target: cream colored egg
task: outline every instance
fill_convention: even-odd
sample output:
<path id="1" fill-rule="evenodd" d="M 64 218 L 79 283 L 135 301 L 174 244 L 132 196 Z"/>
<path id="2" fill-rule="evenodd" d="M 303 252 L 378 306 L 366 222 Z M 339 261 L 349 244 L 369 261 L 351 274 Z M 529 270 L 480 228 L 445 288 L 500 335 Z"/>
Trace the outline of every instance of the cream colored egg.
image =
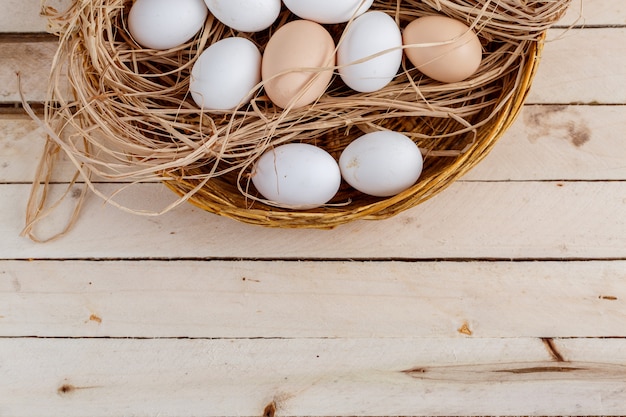
<path id="1" fill-rule="evenodd" d="M 462 22 L 445 16 L 432 15 L 419 18 L 410 23 L 403 31 L 403 42 L 405 46 L 405 54 L 414 66 L 424 74 L 433 79 L 447 83 L 463 81 L 473 75 L 480 66 L 482 58 L 482 47 L 478 36 L 466 25 Z"/>
<path id="2" fill-rule="evenodd" d="M 286 24 L 278 29 L 270 39 L 264 51 L 262 65 L 262 78 L 267 95 L 273 103 L 282 108 L 290 106 L 297 108 L 311 104 L 324 93 L 332 78 L 335 61 L 335 45 L 331 36 L 325 28 L 317 23 L 305 20 L 296 20 Z"/>

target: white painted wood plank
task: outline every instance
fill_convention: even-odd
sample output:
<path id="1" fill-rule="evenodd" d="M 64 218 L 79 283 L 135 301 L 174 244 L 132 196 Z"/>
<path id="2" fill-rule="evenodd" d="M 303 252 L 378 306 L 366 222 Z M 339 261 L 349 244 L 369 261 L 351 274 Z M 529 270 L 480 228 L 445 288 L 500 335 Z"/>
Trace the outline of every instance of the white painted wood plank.
<path id="1" fill-rule="evenodd" d="M 626 106 L 557 106 L 527 105 L 523 109 L 518 119 L 485 159 L 462 179 L 483 181 L 496 180 L 620 180 L 626 179 L 626 146 L 623 141 L 626 134 Z"/>
<path id="2" fill-rule="evenodd" d="M 571 4 L 566 14 L 558 23 L 559 26 L 568 26 L 574 24 L 578 26 L 618 25 L 626 25 L 626 8 L 623 0 L 572 0 Z"/>
<path id="3" fill-rule="evenodd" d="M 15 182 L 33 182 L 38 162 L 41 158 L 45 140 L 43 129 L 40 129 L 36 123 L 26 116 L 8 115 L 0 115 L 0 183 Z M 60 173 L 54 179 L 68 181 L 72 178 L 72 170 L 64 153 L 59 159 Z"/>
<path id="4" fill-rule="evenodd" d="M 40 15 L 42 0 L 0 0 L 0 7 L 3 11 L 0 15 L 0 32 L 44 32 L 47 28 L 47 22 L 45 18 Z M 48 5 L 59 10 L 64 10 L 71 4 L 71 0 L 45 0 Z"/>
<path id="5" fill-rule="evenodd" d="M 536 180 L 626 180 L 626 147 L 623 142 L 626 131 L 626 106 L 525 106 L 519 118 L 492 151 L 490 155 L 462 179 L 471 181 Z M 0 115 L 0 182 L 29 182 L 33 180 L 37 162 L 41 156 L 44 140 L 43 133 L 31 119 L 15 115 Z M 64 153 L 59 161 L 59 171 L 52 177 L 56 181 L 67 181 L 74 175 L 74 170 Z"/>
<path id="6" fill-rule="evenodd" d="M 563 25 L 580 24 L 589 25 L 615 25 L 626 24 L 626 9 L 622 0 L 583 0 L 573 0 L 568 12 L 558 24 Z M 11 12 L 0 14 L 0 32 L 46 32 L 46 20 L 39 15 L 41 0 L 0 0 L 0 7 Z M 72 0 L 46 0 L 59 10 L 63 10 Z"/>
<path id="7" fill-rule="evenodd" d="M 2 261 L 0 265 L 0 336 L 87 337 L 307 338 L 313 337 L 476 337 L 626 337 L 626 261 L 600 262 L 318 262 L 166 262 L 80 262 Z"/>
<path id="8" fill-rule="evenodd" d="M 549 34 L 549 40 L 545 46 L 538 72 L 528 97 L 528 103 L 595 103 L 622 104 L 626 103 L 626 41 L 626 27 L 582 30 L 578 29 L 569 30 L 552 29 Z"/>
<path id="9" fill-rule="evenodd" d="M 0 412 L 11 417 L 156 415 L 163 416 L 260 416 L 272 402 L 279 416 L 466 415 L 620 415 L 626 411 L 626 340 L 571 339 L 554 341 L 555 348 L 568 354 L 567 362 L 556 362 L 540 339 L 404 339 L 372 339 L 177 340 L 87 339 L 0 339 L 0 362 L 5 378 L 0 379 Z"/>
<path id="10" fill-rule="evenodd" d="M 270 229 L 243 224 L 184 205 L 162 216 L 147 217 L 124 213 L 94 197 L 88 200 L 75 228 L 64 238 L 46 245 L 36 244 L 19 236 L 24 223 L 24 210 L 30 187 L 26 185 L 0 185 L 0 216 L 0 252 L 3 258 L 49 258 L 134 257 L 333 258 L 514 258 L 626 258 L 626 182 L 577 182 L 565 183 L 543 182 L 498 182 L 494 183 L 458 182 L 426 203 L 384 221 L 361 221 L 348 224 L 331 231 Z M 129 194 L 127 204 L 136 209 L 159 210 L 173 200 L 172 194 L 160 184 L 136 186 L 119 197 Z M 57 217 L 42 225 L 41 235 L 47 235 L 46 227 L 62 224 L 66 211 L 58 210 Z M 111 185 L 103 185 L 103 191 L 108 194 L 117 190 Z"/>
<path id="11" fill-rule="evenodd" d="M 36 41 L 30 42 L 22 41 L 18 42 L 7 41 L 0 44 L 0 102 L 20 102 L 19 85 L 16 73 L 20 72 L 23 93 L 28 101 L 43 102 L 46 98 L 46 92 L 52 59 L 57 47 L 57 43 L 52 41 Z"/>
<path id="12" fill-rule="evenodd" d="M 623 41 L 626 37 L 626 28 L 605 28 L 603 29 L 576 29 L 572 30 L 554 29 L 549 32 L 551 40 L 545 47 L 541 64 L 528 100 L 529 103 L 593 103 L 626 104 L 626 86 L 624 82 L 626 63 L 626 46 Z M 23 77 L 24 91 L 28 100 L 35 101 L 44 101 L 50 63 L 56 47 L 55 42 L 4 42 L 0 51 L 0 101 L 7 102 L 19 101 L 15 71 L 21 71 Z"/>

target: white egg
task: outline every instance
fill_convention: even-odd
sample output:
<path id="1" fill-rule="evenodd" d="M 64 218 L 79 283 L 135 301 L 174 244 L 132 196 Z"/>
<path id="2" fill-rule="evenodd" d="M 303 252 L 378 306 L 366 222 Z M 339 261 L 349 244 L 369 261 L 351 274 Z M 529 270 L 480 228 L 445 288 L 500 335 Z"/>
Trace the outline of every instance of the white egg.
<path id="1" fill-rule="evenodd" d="M 257 32 L 268 28 L 277 18 L 281 9 L 281 0 L 204 0 L 211 13 L 221 22 L 227 26 L 236 30 L 246 32 Z"/>
<path id="2" fill-rule="evenodd" d="M 229 37 L 221 40 L 213 44 L 202 53 L 192 68 L 189 90 L 193 99 L 200 108 L 208 110 L 229 110 L 234 109 L 249 101 L 254 93 L 254 87 L 261 81 L 261 65 L 262 57 L 260 52 L 254 43 L 247 39 L 238 37 Z"/>
<path id="3" fill-rule="evenodd" d="M 323 24 L 334 24 L 347 22 L 353 17 L 359 16 L 364 13 L 371 7 L 373 0 L 283 0 L 286 7 L 293 13 L 303 19 L 311 20 Z"/>
<path id="4" fill-rule="evenodd" d="M 402 61 L 402 35 L 400 29 L 392 17 L 383 12 L 377 11 L 371 11 L 360 16 L 347 27 L 337 51 L 337 63 L 339 67 L 339 73 L 344 83 L 354 90 L 361 92 L 371 92 L 376 91 L 384 87 L 395 78 Z M 381 55 L 374 56 L 384 51 L 388 51 Z"/>
<path id="5" fill-rule="evenodd" d="M 204 25 L 208 14 L 208 9 L 202 0 L 137 0 L 131 8 L 128 18 L 128 29 L 134 40 L 143 47 L 148 48 L 162 50 L 178 47 L 193 38 Z"/>
<path id="6" fill-rule="evenodd" d="M 411 187 L 417 180 L 421 174 L 423 165 L 423 159 L 420 150 L 412 140 L 401 133 L 389 131 L 378 131 L 361 136 L 349 144 L 342 153 L 339 160 L 339 164 L 344 180 L 354 188 L 366 194 L 379 197 L 386 197 L 395 195 Z"/>
<path id="7" fill-rule="evenodd" d="M 324 150 L 313 145 L 301 143 L 291 143 L 278 146 L 264 153 L 255 164 L 252 177 L 252 181 L 257 190 L 268 200 L 281 207 L 296 209 L 308 209 L 321 206 L 331 200 L 338 191 L 341 181 L 341 174 L 337 163 L 333 157 Z"/>

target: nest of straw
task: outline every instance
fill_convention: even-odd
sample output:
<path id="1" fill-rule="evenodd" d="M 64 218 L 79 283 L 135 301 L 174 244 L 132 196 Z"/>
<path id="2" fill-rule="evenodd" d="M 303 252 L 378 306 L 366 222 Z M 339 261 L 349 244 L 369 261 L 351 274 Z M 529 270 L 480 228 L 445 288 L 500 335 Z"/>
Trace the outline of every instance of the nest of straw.
<path id="1" fill-rule="evenodd" d="M 124 183 L 120 188 L 147 181 L 161 181 L 181 197 L 176 204 L 189 201 L 202 209 L 249 223 L 278 227 L 330 228 L 356 219 L 384 219 L 429 199 L 476 165 L 488 152 L 519 113 L 537 68 L 545 31 L 562 16 L 570 0 L 376 0 L 372 8 L 392 15 L 402 28 L 419 16 L 441 14 L 466 22 L 480 37 L 484 50 L 483 61 L 477 73 L 461 83 L 443 84 L 423 76 L 405 60 L 394 82 L 374 93 L 358 93 L 346 88 L 337 76 L 327 91 L 313 106 L 286 111 L 274 106 L 260 88 L 249 106 L 230 112 L 201 112 L 188 95 L 190 70 L 205 47 L 227 36 L 241 36 L 250 39 L 262 50 L 275 29 L 294 18 L 286 10 L 269 30 L 253 34 L 234 32 L 210 16 L 203 30 L 191 42 L 170 51 L 153 51 L 140 48 L 128 34 L 125 21 L 133 0 L 75 0 L 69 10 L 61 12 L 45 7 L 53 32 L 60 36 L 59 50 L 53 65 L 49 96 L 44 117 L 49 134 L 48 155 L 61 148 L 73 161 L 90 189 L 113 203 L 113 196 L 102 194 L 94 177 Z M 414 139 L 424 155 L 424 171 L 415 186 L 390 198 L 371 197 L 344 186 L 327 206 L 303 211 L 283 209 L 264 202 L 249 183 L 252 164 L 267 148 L 289 142 L 304 142 L 318 145 L 337 157 L 355 137 L 377 130 L 396 130 Z M 60 87 L 62 78 L 68 78 L 72 89 L 71 99 Z M 328 28 L 339 43 L 343 26 Z"/>

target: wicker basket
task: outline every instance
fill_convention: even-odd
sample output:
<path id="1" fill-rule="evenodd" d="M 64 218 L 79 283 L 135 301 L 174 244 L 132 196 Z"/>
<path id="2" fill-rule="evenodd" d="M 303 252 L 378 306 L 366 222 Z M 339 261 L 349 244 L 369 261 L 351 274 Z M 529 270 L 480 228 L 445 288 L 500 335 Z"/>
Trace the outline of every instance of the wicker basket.
<path id="1" fill-rule="evenodd" d="M 410 10 L 408 14 L 413 17 L 425 13 L 439 13 L 458 18 L 462 16 L 480 32 L 490 67 L 455 90 L 458 99 L 454 106 L 447 106 L 452 114 L 456 109 L 473 108 L 477 110 L 462 115 L 463 122 L 453 115 L 426 115 L 410 116 L 410 111 L 394 113 L 393 109 L 371 109 L 377 115 L 364 124 L 329 125 L 327 131 L 316 130 L 315 138 L 306 138 L 336 156 L 356 137 L 372 127 L 417 134 L 414 139 L 423 151 L 425 160 L 422 176 L 413 187 L 393 197 L 379 198 L 364 195 L 344 185 L 329 205 L 315 209 L 299 211 L 278 208 L 263 203 L 241 192 L 249 189 L 247 166 L 241 170 L 231 170 L 205 158 L 181 167 L 171 163 L 158 172 L 166 186 L 185 199 L 204 210 L 244 222 L 271 227 L 330 228 L 358 219 L 384 219 L 417 205 L 436 195 L 482 160 L 515 119 L 523 105 L 538 66 L 546 29 L 561 16 L 570 1 L 526 2 L 525 6 L 501 7 L 503 1 L 479 0 L 424 0 L 423 10 Z M 221 35 L 215 35 L 218 22 L 210 20 L 200 36 L 180 50 L 159 53 L 153 66 L 165 76 L 157 79 L 172 95 L 172 99 L 156 101 L 133 90 L 126 92 L 118 85 L 141 63 L 146 66 L 146 55 L 137 56 L 132 49 L 136 48 L 125 29 L 124 18 L 132 0 L 77 0 L 69 11 L 61 14 L 48 10 L 54 29 L 61 37 L 60 53 L 53 72 L 53 80 L 67 69 L 74 88 L 75 100 L 63 102 L 52 89 L 45 122 L 58 134 L 57 140 L 64 150 L 92 161 L 104 133 L 123 135 L 124 129 L 142 130 L 150 142 L 172 140 L 172 131 L 194 137 L 209 125 L 228 123 L 229 117 L 215 117 L 207 124 L 208 116 L 193 109 L 186 91 L 185 79 L 191 64 L 201 51 L 217 37 L 229 34 L 221 27 Z M 497 12 L 509 17 L 517 8 L 535 8 L 540 15 L 536 20 L 507 31 L 509 21 L 497 19 Z M 401 24 L 405 23 L 398 14 L 411 1 L 375 1 L 373 8 L 395 13 Z M 405 67 L 397 83 L 415 83 L 416 72 Z M 124 160 L 132 167 L 148 160 L 125 150 Z M 63 130 L 71 125 L 81 132 L 68 143 Z M 500 64 L 502 60 L 503 72 L 485 82 L 486 73 L 493 74 Z M 113 121 L 100 119 L 95 115 L 104 111 L 113 113 Z M 331 89 L 336 97 L 352 94 L 345 88 Z M 428 99 L 418 108 L 423 111 L 436 103 L 436 98 Z M 150 105 L 126 101 L 138 96 Z M 281 20 L 272 30 L 289 20 L 286 10 Z M 269 115 L 277 113 L 260 98 Z M 116 79 L 115 94 L 106 84 Z M 366 95 L 359 98 L 364 108 L 368 105 Z M 99 52 L 94 53 L 93 42 L 101 44 Z M 436 84 L 426 84 L 429 91 L 436 91 Z M 133 78 L 131 84 L 147 88 Z M 148 74 L 146 79 L 152 82 L 155 78 Z M 529 10 L 522 10 L 519 15 L 527 15 Z M 512 4 L 521 2 L 510 0 L 503 3 Z M 442 90 L 451 88 L 442 84 Z"/>
<path id="2" fill-rule="evenodd" d="M 275 227 L 314 228 L 322 229 L 334 227 L 357 219 L 376 220 L 388 218 L 430 199 L 466 173 L 484 158 L 517 117 L 523 105 L 539 63 L 543 42 L 543 37 L 529 45 L 527 55 L 519 67 L 520 83 L 511 96 L 497 103 L 500 108 L 494 118 L 487 124 L 476 129 L 476 136 L 473 144 L 457 156 L 425 158 L 424 170 L 418 182 L 412 187 L 392 197 L 386 198 L 370 197 L 349 189 L 341 190 L 338 201 L 350 199 L 349 205 L 301 211 L 282 209 L 256 203 L 250 208 L 250 203 L 233 185 L 233 179 L 215 178 L 211 186 L 203 186 L 189 198 L 190 202 L 201 209 L 247 223 Z M 198 186 L 198 181 L 178 180 L 164 182 L 170 189 L 182 196 Z"/>

